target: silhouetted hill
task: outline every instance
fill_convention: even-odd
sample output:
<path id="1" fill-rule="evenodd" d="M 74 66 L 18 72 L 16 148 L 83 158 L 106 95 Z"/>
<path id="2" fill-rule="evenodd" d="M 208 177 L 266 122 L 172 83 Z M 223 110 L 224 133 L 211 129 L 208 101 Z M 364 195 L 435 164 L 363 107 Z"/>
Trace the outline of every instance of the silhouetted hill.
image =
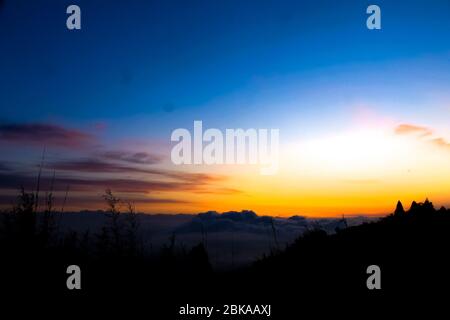
<path id="1" fill-rule="evenodd" d="M 271 285 L 288 282 L 298 284 L 302 289 L 309 292 L 326 290 L 355 292 L 368 293 L 365 280 L 367 279 L 366 268 L 370 265 L 377 265 L 381 268 L 382 278 L 382 288 L 384 293 L 397 294 L 415 293 L 422 294 L 438 287 L 442 287 L 449 283 L 447 275 L 450 265 L 446 254 L 450 240 L 450 212 L 444 208 L 436 210 L 428 199 L 422 203 L 413 202 L 408 212 L 398 209 L 403 207 L 400 202 L 394 214 L 374 222 L 339 230 L 334 234 L 327 234 L 321 230 L 307 232 L 285 250 L 271 255 L 258 261 L 246 272 L 257 276 L 270 275 L 277 275 Z"/>

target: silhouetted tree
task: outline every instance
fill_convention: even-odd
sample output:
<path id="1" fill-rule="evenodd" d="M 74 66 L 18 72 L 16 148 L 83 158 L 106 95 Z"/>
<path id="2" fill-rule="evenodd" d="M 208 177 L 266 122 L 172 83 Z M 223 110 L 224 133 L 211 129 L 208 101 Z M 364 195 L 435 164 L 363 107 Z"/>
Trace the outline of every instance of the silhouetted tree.
<path id="1" fill-rule="evenodd" d="M 396 216 L 401 216 L 405 214 L 405 211 L 401 202 L 402 201 L 398 201 L 394 214 Z"/>
<path id="2" fill-rule="evenodd" d="M 103 197 L 108 206 L 108 210 L 106 216 L 110 219 L 110 223 L 111 241 L 113 248 L 112 248 L 116 253 L 120 254 L 123 248 L 122 247 L 121 235 L 122 229 L 122 224 L 120 220 L 120 213 L 119 206 L 121 202 L 120 198 L 115 197 L 110 189 L 106 189 Z"/>
<path id="3" fill-rule="evenodd" d="M 423 204 L 423 209 L 422 211 L 426 214 L 430 214 L 435 212 L 435 210 L 432 201 L 431 203 L 427 197 L 425 201 Z"/>
<path id="4" fill-rule="evenodd" d="M 419 203 L 418 205 L 416 201 L 413 201 L 411 204 L 409 211 L 409 213 L 413 214 L 418 212 L 420 209 Z"/>

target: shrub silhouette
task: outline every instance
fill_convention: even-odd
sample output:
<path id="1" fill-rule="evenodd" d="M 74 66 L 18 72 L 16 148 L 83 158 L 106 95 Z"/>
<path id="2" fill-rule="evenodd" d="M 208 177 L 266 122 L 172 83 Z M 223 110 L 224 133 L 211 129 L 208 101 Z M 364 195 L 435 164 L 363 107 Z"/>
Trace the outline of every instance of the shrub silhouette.
<path id="1" fill-rule="evenodd" d="M 116 279 L 119 273 L 121 278 L 115 282 L 115 287 L 124 288 L 156 273 L 167 275 L 171 272 L 183 274 L 194 272 L 200 275 L 204 272 L 211 272 L 208 255 L 202 244 L 187 251 L 183 246 L 179 251 L 175 246 L 175 235 L 171 240 L 169 246 L 164 247 L 158 255 L 147 255 L 141 242 L 139 216 L 131 202 L 124 201 L 115 196 L 111 190 L 106 190 L 103 198 L 107 206 L 105 214 L 108 220 L 96 235 L 87 231 L 82 234 L 72 231 L 58 232 L 55 221 L 56 212 L 53 208 L 53 197 L 50 192 L 45 197 L 46 207 L 38 213 L 37 193 L 28 193 L 22 188 L 13 209 L 1 213 L 0 236 L 0 247 L 5 263 L 0 265 L 0 272 L 5 275 L 10 275 L 11 283 L 4 283 L 13 287 L 18 283 L 12 280 L 20 278 L 23 285 L 32 284 L 33 287 L 62 288 L 63 279 L 55 276 L 75 261 L 90 270 L 93 282 L 92 290 L 108 290 L 110 279 Z M 36 272 L 42 275 L 41 281 L 26 270 L 30 263 L 35 267 L 37 264 Z"/>

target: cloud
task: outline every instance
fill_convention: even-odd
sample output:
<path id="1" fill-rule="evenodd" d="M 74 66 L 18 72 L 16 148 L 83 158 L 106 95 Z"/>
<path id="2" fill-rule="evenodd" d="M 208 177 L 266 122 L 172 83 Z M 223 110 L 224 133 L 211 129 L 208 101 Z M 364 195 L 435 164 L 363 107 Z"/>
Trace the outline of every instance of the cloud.
<path id="1" fill-rule="evenodd" d="M 220 214 L 215 211 L 209 211 L 204 213 L 200 213 L 187 223 L 179 227 L 175 232 L 179 233 L 214 232 L 238 232 L 259 233 L 266 234 L 271 226 L 271 217 L 259 217 L 252 211 L 244 210 L 240 212 L 231 211 Z"/>
<path id="2" fill-rule="evenodd" d="M 450 143 L 442 137 L 433 137 L 433 130 L 427 127 L 414 125 L 410 124 L 401 124 L 395 128 L 395 133 L 399 135 L 412 134 L 418 134 L 417 138 L 423 140 L 421 139 L 428 138 L 425 141 L 439 147 L 444 148 L 450 148 Z"/>
<path id="3" fill-rule="evenodd" d="M 395 129 L 395 133 L 400 135 L 405 134 L 414 134 L 414 133 L 418 134 L 422 137 L 424 137 L 432 135 L 432 130 L 426 127 L 413 125 L 409 124 L 400 124 L 402 125 L 398 125 Z"/>
<path id="4" fill-rule="evenodd" d="M 93 140 L 92 136 L 77 130 L 64 128 L 58 125 L 39 123 L 31 123 L 29 124 L 4 124 L 0 125 L 0 141 L 11 143 L 26 144 L 36 144 L 44 146 L 53 146 L 73 148 L 74 147 L 81 147 L 89 144 Z"/>
<path id="5" fill-rule="evenodd" d="M 45 166 L 50 169 L 66 171 L 79 172 L 108 173 L 130 174 L 135 173 L 154 175 L 156 175 L 184 183 L 194 183 L 199 185 L 220 182 L 226 180 L 225 176 L 200 173 L 191 173 L 160 169 L 152 169 L 126 165 L 108 162 L 100 159 L 90 158 L 85 159 L 51 162 Z M 232 193 L 233 189 L 224 189 L 223 192 Z"/>
<path id="6" fill-rule="evenodd" d="M 218 183 L 226 180 L 227 178 L 226 176 L 214 174 L 196 173 L 183 172 L 169 171 L 165 171 L 163 174 L 168 177 L 173 179 L 191 182 L 208 183 Z"/>
<path id="7" fill-rule="evenodd" d="M 272 235 L 274 229 L 278 236 L 285 239 L 293 235 L 297 235 L 309 230 L 318 228 L 330 233 L 335 232 L 336 228 L 340 228 L 344 227 L 342 219 L 309 219 L 302 216 L 293 216 L 289 218 L 275 218 L 267 216 L 258 216 L 254 211 L 244 210 L 240 212 L 233 211 L 221 213 L 214 211 L 210 211 L 196 215 L 191 221 L 185 223 L 177 228 L 174 232 L 183 234 L 188 233 L 234 232 L 232 233 L 241 232 L 265 235 Z M 352 220 L 361 222 L 361 217 L 346 219 L 349 224 L 353 224 Z"/>
<path id="8" fill-rule="evenodd" d="M 215 188 L 211 189 L 205 190 L 200 190 L 195 193 L 208 194 L 225 194 L 229 195 L 234 194 L 240 194 L 244 192 L 240 190 L 233 188 Z"/>
<path id="9" fill-rule="evenodd" d="M 61 161 L 49 163 L 47 167 L 55 170 L 59 170 L 81 172 L 87 172 L 120 173 L 136 173 L 159 174 L 164 174 L 164 172 L 160 170 L 155 170 L 129 166 L 113 163 L 111 163 L 97 159 L 92 158 L 83 159 L 66 161 Z"/>
<path id="10" fill-rule="evenodd" d="M 137 164 L 154 164 L 158 163 L 162 161 L 162 157 L 158 155 L 150 154 L 146 152 L 138 152 L 116 151 L 108 151 L 101 154 L 100 156 L 106 159 L 132 163 Z"/>
<path id="11" fill-rule="evenodd" d="M 54 185 L 54 191 L 65 191 L 68 185 L 71 191 L 92 191 L 101 192 L 106 189 L 111 189 L 116 192 L 137 193 L 168 192 L 186 192 L 201 193 L 205 190 L 215 190 L 211 184 L 215 181 L 216 177 L 203 174 L 198 174 L 192 173 L 189 179 L 171 181 L 151 180 L 128 178 L 84 178 L 69 176 L 57 176 Z M 0 173 L 0 189 L 16 189 L 22 186 L 28 190 L 33 190 L 36 185 L 36 177 L 18 173 Z M 93 170 L 92 163 L 79 164 L 71 163 L 67 163 L 68 168 L 74 169 Z M 41 185 L 46 186 L 51 186 L 52 176 L 41 176 Z M 112 167 L 107 164 L 105 166 L 99 165 L 105 172 L 112 172 L 107 170 L 121 170 L 121 168 Z M 219 188 L 214 191 L 210 191 L 221 195 L 224 191 Z M 159 174 L 165 174 L 163 170 Z M 187 173 L 183 176 L 188 177 Z M 54 169 L 57 167 L 50 167 Z"/>
<path id="12" fill-rule="evenodd" d="M 41 186 L 47 187 L 51 185 L 53 172 L 57 172 L 53 190 L 64 192 L 69 185 L 71 192 L 86 192 L 85 199 L 92 197 L 92 193 L 101 193 L 107 188 L 119 193 L 125 193 L 146 194 L 156 192 L 178 192 L 224 194 L 238 193 L 239 190 L 221 187 L 220 183 L 227 179 L 227 176 L 213 174 L 184 172 L 148 166 L 162 162 L 161 156 L 146 152 L 135 152 L 118 150 L 99 152 L 84 158 L 50 161 L 46 161 L 44 173 L 41 178 Z M 0 124 L 0 142 L 14 143 L 21 146 L 25 144 L 34 144 L 42 146 L 78 147 L 90 145 L 93 140 L 92 136 L 83 132 L 50 124 L 36 123 L 32 124 Z M 27 190 L 35 190 L 37 182 L 36 175 L 25 171 L 16 171 L 0 162 L 0 190 L 12 192 L 22 186 Z M 178 203 L 178 200 L 166 199 L 166 203 Z M 50 169 L 52 174 L 47 174 Z M 163 198 L 156 200 L 161 202 Z"/>
<path id="13" fill-rule="evenodd" d="M 95 179 L 88 179 L 72 177 L 57 177 L 55 182 L 54 189 L 56 191 L 65 191 L 66 187 L 70 185 L 70 190 L 75 191 L 100 191 L 109 188 L 116 192 L 147 193 L 154 191 L 170 191 L 195 190 L 196 187 L 187 183 L 154 181 L 148 181 L 136 179 L 117 178 Z M 0 188 L 7 189 L 16 189 L 22 186 L 26 189 L 32 190 L 36 187 L 37 178 L 26 175 L 18 174 L 0 174 Z M 41 178 L 40 184 L 44 186 L 50 186 L 52 178 L 45 176 Z"/>
<path id="14" fill-rule="evenodd" d="M 440 147 L 449 148 L 450 148 L 450 143 L 448 142 L 444 139 L 440 137 L 438 138 L 432 139 L 431 142 Z"/>
<path id="15" fill-rule="evenodd" d="M 61 176 L 57 174 L 53 182 L 53 175 L 42 175 L 40 181 L 40 189 L 45 192 L 51 189 L 55 194 L 56 199 L 60 202 L 67 190 L 69 190 L 69 206 L 75 206 L 80 209 L 87 208 L 103 208 L 104 204 L 100 197 L 106 189 L 110 189 L 116 194 L 138 205 L 161 204 L 171 204 L 176 205 L 191 204 L 197 202 L 186 198 L 178 198 L 177 193 L 201 193 L 207 189 L 210 193 L 223 194 L 229 193 L 211 184 L 207 177 L 202 180 L 196 179 L 194 173 L 191 181 L 166 181 L 125 178 L 99 178 L 91 177 L 87 178 L 68 176 Z M 0 170 L 0 205 L 9 205 L 15 202 L 17 191 L 22 187 L 27 191 L 31 191 L 36 190 L 37 182 L 37 177 L 19 173 L 10 173 Z"/>

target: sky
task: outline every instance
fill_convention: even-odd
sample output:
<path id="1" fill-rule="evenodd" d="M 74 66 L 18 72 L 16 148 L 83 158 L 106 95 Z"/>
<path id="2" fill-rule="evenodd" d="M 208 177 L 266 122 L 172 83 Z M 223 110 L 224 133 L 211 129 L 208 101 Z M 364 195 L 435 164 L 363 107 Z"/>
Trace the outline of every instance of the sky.
<path id="1" fill-rule="evenodd" d="M 0 0 L 0 205 L 10 207 L 21 185 L 30 191 L 35 190 L 39 166 L 43 163 L 42 186 L 46 192 L 54 191 L 57 206 L 61 206 L 67 192 L 66 208 L 74 210 L 105 208 L 100 196 L 107 187 L 121 197 L 134 202 L 139 211 L 154 213 L 185 213 L 249 209 L 261 214 L 276 215 L 335 216 L 345 214 L 385 214 L 391 212 L 399 199 L 405 204 L 430 198 L 436 205 L 450 205 L 450 91 L 450 1 L 434 1 L 243 1 L 24 1 Z M 280 129 L 279 169 L 276 175 L 263 176 L 256 165 L 174 165 L 170 159 L 172 131 L 178 128 L 193 130 L 194 120 L 202 120 L 204 128 L 247 128 Z M 81 9 L 81 30 L 67 30 L 66 7 L 76 3 Z M 366 7 L 376 3 L 381 9 L 381 30 L 368 30 Z"/>

